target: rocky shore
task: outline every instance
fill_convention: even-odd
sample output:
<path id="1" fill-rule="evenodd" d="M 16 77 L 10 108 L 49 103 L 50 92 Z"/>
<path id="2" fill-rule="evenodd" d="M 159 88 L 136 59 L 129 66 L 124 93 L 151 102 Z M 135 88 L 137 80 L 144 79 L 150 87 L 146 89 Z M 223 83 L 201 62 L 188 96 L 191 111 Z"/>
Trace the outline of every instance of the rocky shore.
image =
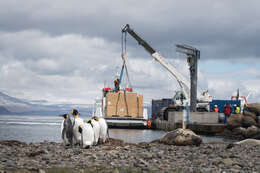
<path id="1" fill-rule="evenodd" d="M 225 136 L 229 138 L 242 139 L 252 138 L 253 139 L 260 139 L 260 104 L 258 103 L 249 103 L 245 108 L 242 114 L 232 114 L 227 120 L 227 124 L 226 128 L 223 132 L 223 133 L 218 134 L 221 136 Z"/>
<path id="2" fill-rule="evenodd" d="M 82 149 L 79 147 L 66 147 L 61 143 L 50 142 L 32 143 L 28 144 L 17 141 L 0 141 L 0 173 L 17 172 L 27 173 L 34 172 L 40 173 L 63 172 L 111 172 L 115 173 L 126 172 L 215 172 L 260 172 L 260 145 L 250 144 L 236 145 L 228 148 L 228 144 L 216 143 L 203 143 L 199 146 L 182 146 L 166 145 L 156 141 L 149 143 L 140 143 L 136 144 L 128 143 L 115 139 L 110 139 L 110 142 L 87 149 Z"/>

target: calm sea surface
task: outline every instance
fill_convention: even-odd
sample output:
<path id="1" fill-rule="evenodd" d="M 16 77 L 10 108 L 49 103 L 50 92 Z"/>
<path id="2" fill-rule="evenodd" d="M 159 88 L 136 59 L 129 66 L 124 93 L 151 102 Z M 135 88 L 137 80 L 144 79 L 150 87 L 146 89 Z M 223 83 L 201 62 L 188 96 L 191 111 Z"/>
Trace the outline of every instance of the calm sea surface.
<path id="1" fill-rule="evenodd" d="M 63 118 L 56 116 L 50 116 L 28 115 L 0 115 L 0 140 L 17 140 L 29 143 L 32 142 L 37 142 L 48 141 L 61 142 L 61 123 Z M 110 137 L 114 138 L 121 139 L 127 142 L 132 142 L 136 143 L 141 142 L 149 142 L 159 138 L 167 132 L 163 132 L 165 131 L 145 130 L 121 129 L 109 129 L 109 133 Z M 202 136 L 204 142 L 231 142 L 223 140 L 225 139 L 215 137 Z M 88 119 L 91 117 L 80 117 L 84 119 Z"/>

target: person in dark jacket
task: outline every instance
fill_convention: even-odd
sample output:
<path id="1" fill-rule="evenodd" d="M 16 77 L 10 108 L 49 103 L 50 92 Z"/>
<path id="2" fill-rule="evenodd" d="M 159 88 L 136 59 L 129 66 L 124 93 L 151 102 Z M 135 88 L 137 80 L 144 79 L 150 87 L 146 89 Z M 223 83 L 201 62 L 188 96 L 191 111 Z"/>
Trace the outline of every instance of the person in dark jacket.
<path id="1" fill-rule="evenodd" d="M 118 92 L 120 90 L 119 85 L 119 81 L 120 81 L 118 77 L 116 80 L 114 80 L 115 91 Z"/>
<path id="2" fill-rule="evenodd" d="M 232 110 L 232 109 L 229 103 L 227 103 L 224 108 L 224 115 L 225 115 L 224 119 L 224 123 L 225 125 L 228 117 L 229 119 L 230 114 L 231 116 Z"/>

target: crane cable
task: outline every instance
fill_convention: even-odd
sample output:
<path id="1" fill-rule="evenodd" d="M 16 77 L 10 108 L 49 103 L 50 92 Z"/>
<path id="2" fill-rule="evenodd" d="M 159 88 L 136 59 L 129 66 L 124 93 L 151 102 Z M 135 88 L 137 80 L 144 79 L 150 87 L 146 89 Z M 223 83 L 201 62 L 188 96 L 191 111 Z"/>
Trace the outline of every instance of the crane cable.
<path id="1" fill-rule="evenodd" d="M 130 81 L 128 70 L 125 62 L 127 60 L 125 59 L 126 53 L 126 39 L 127 33 L 125 32 L 123 33 L 122 31 L 121 43 L 122 41 L 121 45 L 122 43 L 122 53 L 123 65 L 125 68 L 126 73 L 127 77 L 127 81 L 129 85 L 130 88 L 132 88 L 132 85 Z"/>
<path id="2" fill-rule="evenodd" d="M 131 82 L 130 84 L 129 76 L 127 68 L 125 61 L 127 60 L 125 58 L 126 54 L 126 31 L 124 35 L 124 33 L 122 33 L 122 55 L 123 63 L 123 67 L 125 67 L 127 77 L 128 83 L 130 86 L 131 88 Z M 127 116 L 131 116 L 129 114 L 129 110 L 127 102 L 126 94 L 126 90 L 124 90 L 124 98 L 127 114 Z"/>

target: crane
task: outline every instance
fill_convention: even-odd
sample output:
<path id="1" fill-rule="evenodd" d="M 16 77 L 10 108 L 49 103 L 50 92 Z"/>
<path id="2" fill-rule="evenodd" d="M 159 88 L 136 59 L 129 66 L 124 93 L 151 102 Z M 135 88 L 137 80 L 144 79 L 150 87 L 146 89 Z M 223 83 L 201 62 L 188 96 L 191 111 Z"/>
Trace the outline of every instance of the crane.
<path id="1" fill-rule="evenodd" d="M 175 102 L 180 105 L 185 105 L 184 102 L 188 102 L 189 104 L 190 96 L 189 92 L 190 88 L 190 82 L 173 66 L 162 56 L 154 49 L 144 40 L 137 35 L 130 27 L 128 23 L 122 30 L 122 33 L 128 32 L 134 39 L 136 39 L 139 44 L 143 46 L 146 51 L 167 70 L 174 76 L 180 86 L 181 90 L 180 96 L 181 97 L 173 97 L 175 98 Z M 209 102 L 212 101 L 212 97 L 209 95 L 207 91 L 206 91 L 202 93 L 198 93 L 201 95 L 196 99 L 200 102 L 202 102 L 203 103 L 199 105 L 204 105 L 202 106 L 208 105 Z M 179 99 L 177 98 L 182 98 L 182 93 L 184 97 L 184 101 L 178 102 Z M 189 54 L 193 53 L 190 51 L 192 50 L 186 49 L 186 53 Z M 188 90 L 188 91 L 186 90 L 187 88 Z"/>

